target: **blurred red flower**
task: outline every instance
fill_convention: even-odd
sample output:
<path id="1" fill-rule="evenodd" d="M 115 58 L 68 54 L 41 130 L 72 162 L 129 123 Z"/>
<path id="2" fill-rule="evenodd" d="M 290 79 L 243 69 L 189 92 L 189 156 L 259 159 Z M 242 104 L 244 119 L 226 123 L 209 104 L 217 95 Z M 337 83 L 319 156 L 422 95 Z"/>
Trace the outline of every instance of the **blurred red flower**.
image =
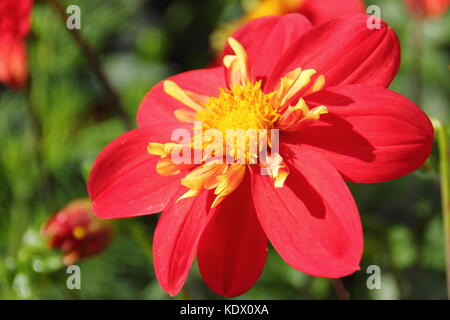
<path id="1" fill-rule="evenodd" d="M 93 214 L 92 207 L 89 199 L 79 199 L 70 203 L 50 218 L 43 230 L 44 236 L 48 239 L 49 247 L 60 250 L 64 253 L 63 262 L 67 265 L 73 264 L 81 259 L 95 255 L 101 252 L 110 244 L 112 237 L 112 230 L 109 222 L 98 218 Z"/>
<path id="2" fill-rule="evenodd" d="M 33 0 L 0 0 L 0 81 L 10 87 L 16 89 L 21 88 L 26 82 L 28 75 L 28 71 L 26 47 L 25 38 L 30 30 L 30 15 L 33 4 Z"/>
<path id="3" fill-rule="evenodd" d="M 410 11 L 415 15 L 421 17 L 435 17 L 440 16 L 444 14 L 448 8 L 450 4 L 450 0 L 405 0 L 406 3 Z"/>
<path id="4" fill-rule="evenodd" d="M 251 20 L 267 16 L 282 15 L 293 13 L 298 13 L 302 14 L 308 18 L 312 24 L 316 24 L 345 15 L 350 14 L 364 13 L 365 6 L 362 0 L 273 0 L 261 0 L 259 1 L 254 1 L 252 6 L 248 8 L 246 14 L 240 18 L 223 25 L 212 34 L 211 41 L 213 48 L 219 52 L 221 51 L 228 38 L 238 27 Z M 213 66 L 221 65 L 221 61 L 217 61 Z"/>
<path id="5" fill-rule="evenodd" d="M 334 0 L 263 0 L 258 2 L 256 6 L 251 10 L 250 10 L 245 18 L 249 20 L 271 15 L 280 15 L 292 13 L 300 13 L 304 15 L 314 24 L 320 23 L 346 14 L 363 13 L 364 11 L 364 2 L 361 0 L 342 0 L 338 1 Z"/>
<path id="6" fill-rule="evenodd" d="M 293 268 L 311 275 L 334 278 L 349 275 L 358 270 L 363 248 L 363 233 L 357 208 L 345 181 L 364 183 L 385 181 L 402 177 L 420 167 L 430 154 L 434 133 L 428 117 L 412 102 L 400 95 L 386 89 L 396 74 L 400 63 L 400 47 L 395 33 L 383 22 L 380 29 L 369 30 L 366 25 L 369 16 L 357 14 L 340 18 L 312 27 L 306 18 L 298 14 L 253 19 L 233 34 L 224 50 L 224 66 L 177 74 L 153 87 L 142 102 L 137 115 L 138 128 L 122 135 L 107 146 L 97 158 L 89 178 L 88 189 L 96 215 L 105 218 L 124 218 L 163 211 L 154 234 L 153 251 L 155 272 L 160 284 L 169 294 L 176 295 L 182 287 L 196 255 L 201 275 L 211 289 L 224 296 L 238 296 L 253 286 L 264 268 L 269 240 L 280 255 Z M 280 129 L 280 149 L 278 153 L 271 149 L 269 163 L 242 164 L 236 161 L 230 164 L 212 162 L 196 165 L 176 164 L 170 156 L 177 147 L 189 155 L 193 146 L 170 141 L 173 130 L 182 128 L 192 131 L 194 119 L 223 133 L 228 129 Z M 268 175 L 261 174 L 261 167 L 267 170 Z M 200 145 L 205 153 L 209 145 Z M 247 149 L 245 156 L 254 156 Z"/>

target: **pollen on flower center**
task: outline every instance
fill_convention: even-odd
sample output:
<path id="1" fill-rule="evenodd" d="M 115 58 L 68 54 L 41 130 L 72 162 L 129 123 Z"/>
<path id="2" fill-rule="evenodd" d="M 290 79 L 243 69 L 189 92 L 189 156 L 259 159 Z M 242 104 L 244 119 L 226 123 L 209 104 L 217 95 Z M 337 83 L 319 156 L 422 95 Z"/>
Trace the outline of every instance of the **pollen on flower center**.
<path id="1" fill-rule="evenodd" d="M 217 148 L 217 143 L 222 145 L 221 149 L 223 153 L 214 151 L 206 155 L 211 157 L 223 156 L 227 159 L 228 163 L 239 162 L 237 163 L 256 164 L 258 161 L 260 152 L 266 145 L 270 145 L 271 134 L 269 134 L 270 130 L 275 128 L 275 125 L 280 116 L 278 112 L 278 100 L 274 93 L 265 94 L 261 89 L 261 82 L 252 83 L 248 81 L 246 85 L 236 84 L 229 89 L 220 89 L 220 94 L 216 97 L 209 97 L 206 101 L 202 103 L 203 108 L 197 111 L 195 115 L 195 120 L 201 123 L 201 130 L 196 133 L 203 136 L 208 135 L 208 131 L 216 131 L 220 136 L 220 143 L 215 138 L 211 140 Z"/>
<path id="2" fill-rule="evenodd" d="M 276 102 L 274 98 L 274 93 L 265 94 L 261 89 L 261 82 L 259 81 L 253 84 L 249 82 L 244 86 L 238 84 L 228 89 L 220 89 L 220 94 L 216 97 L 209 97 L 207 101 L 203 104 L 204 109 L 197 111 L 195 119 L 202 122 L 204 130 L 215 129 L 220 130 L 225 138 L 227 129 L 240 129 L 244 130 L 253 129 L 272 129 L 280 116 Z"/>

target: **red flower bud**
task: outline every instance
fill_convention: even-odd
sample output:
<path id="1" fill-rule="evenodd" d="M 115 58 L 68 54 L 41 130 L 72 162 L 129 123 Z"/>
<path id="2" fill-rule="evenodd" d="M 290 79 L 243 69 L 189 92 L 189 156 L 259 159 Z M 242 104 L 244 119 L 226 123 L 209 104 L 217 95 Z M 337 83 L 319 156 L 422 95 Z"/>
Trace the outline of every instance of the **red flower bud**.
<path id="1" fill-rule="evenodd" d="M 67 265 L 75 263 L 83 258 L 98 254 L 110 244 L 112 237 L 112 229 L 109 222 L 100 219 L 93 215 L 91 203 L 88 199 L 80 199 L 71 202 L 65 207 L 50 218 L 43 230 L 44 235 L 48 238 L 48 245 L 52 248 L 61 250 L 64 254 L 63 262 Z"/>

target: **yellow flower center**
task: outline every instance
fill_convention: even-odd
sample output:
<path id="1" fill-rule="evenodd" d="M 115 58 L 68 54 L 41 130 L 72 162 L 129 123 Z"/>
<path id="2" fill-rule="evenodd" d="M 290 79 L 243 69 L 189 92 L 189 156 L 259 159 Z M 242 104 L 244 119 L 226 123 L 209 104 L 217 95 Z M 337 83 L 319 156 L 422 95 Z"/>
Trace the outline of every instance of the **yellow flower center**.
<path id="1" fill-rule="evenodd" d="M 261 81 L 254 83 L 247 82 L 245 86 L 238 84 L 231 86 L 231 89 L 220 89 L 220 94 L 216 97 L 209 97 L 207 101 L 203 103 L 203 109 L 196 112 L 195 117 L 196 122 L 201 124 L 201 129 L 195 133 L 203 137 L 203 148 L 209 143 L 211 152 L 207 152 L 207 157 L 225 156 L 230 161 L 249 164 L 256 164 L 258 161 L 258 156 L 260 151 L 271 143 L 270 139 L 272 138 L 270 130 L 275 128 L 276 122 L 279 118 L 278 107 L 277 99 L 275 93 L 265 94 L 261 89 Z M 208 131 L 217 131 L 208 139 Z"/>
<path id="2" fill-rule="evenodd" d="M 261 89 L 261 82 L 259 81 L 254 84 L 248 82 L 246 86 L 238 84 L 229 89 L 220 89 L 220 94 L 216 97 L 209 97 L 207 101 L 203 104 L 204 108 L 196 113 L 195 119 L 202 122 L 204 130 L 211 129 L 215 129 L 220 130 L 225 138 L 227 130 L 234 129 L 240 129 L 244 130 L 253 129 L 264 129 L 271 130 L 280 116 L 278 112 L 278 107 L 274 98 L 274 93 L 265 94 Z"/>

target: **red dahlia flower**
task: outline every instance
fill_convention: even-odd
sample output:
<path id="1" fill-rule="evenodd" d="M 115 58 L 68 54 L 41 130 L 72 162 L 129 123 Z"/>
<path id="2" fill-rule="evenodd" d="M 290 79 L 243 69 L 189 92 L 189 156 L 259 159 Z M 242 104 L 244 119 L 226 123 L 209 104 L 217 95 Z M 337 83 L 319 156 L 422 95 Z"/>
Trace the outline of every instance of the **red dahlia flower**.
<path id="1" fill-rule="evenodd" d="M 431 153 L 433 130 L 428 117 L 407 98 L 386 89 L 396 74 L 400 58 L 399 42 L 393 31 L 383 22 L 381 29 L 369 30 L 366 25 L 367 15 L 352 15 L 312 27 L 307 19 L 297 13 L 285 16 L 261 18 L 246 24 L 229 38 L 222 67 L 203 69 L 178 74 L 156 85 L 144 98 L 137 115 L 138 128 L 118 137 L 100 153 L 90 174 L 88 189 L 96 214 L 103 218 L 121 218 L 143 215 L 162 211 L 154 236 L 154 266 L 160 285 L 171 295 L 177 294 L 183 285 L 196 255 L 201 275 L 211 289 L 224 296 L 235 296 L 246 292 L 256 281 L 264 268 L 269 240 L 284 260 L 295 269 L 315 276 L 335 278 L 351 274 L 358 270 L 363 248 L 363 235 L 358 211 L 352 196 L 344 181 L 359 182 L 379 182 L 399 178 L 418 168 Z M 269 163 L 251 162 L 255 155 L 244 149 L 247 162 L 178 164 L 173 159 L 173 150 L 189 155 L 199 149 L 204 151 L 206 161 L 211 154 L 208 143 L 198 145 L 171 140 L 171 132 L 184 127 L 196 135 L 203 133 L 193 126 L 194 120 L 203 122 L 202 130 L 211 127 L 226 135 L 228 129 L 279 129 L 280 151 L 269 150 Z M 268 175 L 261 175 L 261 167 L 267 169 Z"/>
<path id="2" fill-rule="evenodd" d="M 59 249 L 64 252 L 63 262 L 67 265 L 73 264 L 83 258 L 95 255 L 104 250 L 110 243 L 112 235 L 112 230 L 110 225 L 107 221 L 99 219 L 93 214 L 91 204 L 88 198 L 73 201 L 50 218 L 43 230 L 44 236 L 48 238 L 49 247 Z"/>
<path id="3" fill-rule="evenodd" d="M 364 11 L 364 2 L 361 0 L 341 0 L 337 2 L 336 0 L 262 0 L 251 10 L 250 10 L 245 18 L 249 20 L 271 15 L 279 15 L 291 13 L 300 13 L 304 15 L 314 24 L 326 21 L 346 14 L 363 13 Z"/>
<path id="4" fill-rule="evenodd" d="M 450 4 L 450 0 L 405 0 L 406 3 L 410 11 L 415 15 L 419 17 L 435 17 L 440 16 L 444 14 L 448 8 Z"/>
<path id="5" fill-rule="evenodd" d="M 220 53 L 230 34 L 243 24 L 251 20 L 263 17 L 275 15 L 283 15 L 293 13 L 298 13 L 302 14 L 308 18 L 312 24 L 318 24 L 344 15 L 353 14 L 364 13 L 364 2 L 361 0 L 275 0 L 261 0 L 259 1 L 254 1 L 254 5 L 250 7 L 244 16 L 222 26 L 212 34 L 211 40 L 213 48 Z M 222 61 L 218 61 L 214 66 L 220 65 Z"/>
<path id="6" fill-rule="evenodd" d="M 33 0 L 0 0 L 0 82 L 1 82 L 15 89 L 21 88 L 26 82 L 28 75 L 27 59 L 25 39 L 30 29 L 30 14 L 33 4 Z"/>

